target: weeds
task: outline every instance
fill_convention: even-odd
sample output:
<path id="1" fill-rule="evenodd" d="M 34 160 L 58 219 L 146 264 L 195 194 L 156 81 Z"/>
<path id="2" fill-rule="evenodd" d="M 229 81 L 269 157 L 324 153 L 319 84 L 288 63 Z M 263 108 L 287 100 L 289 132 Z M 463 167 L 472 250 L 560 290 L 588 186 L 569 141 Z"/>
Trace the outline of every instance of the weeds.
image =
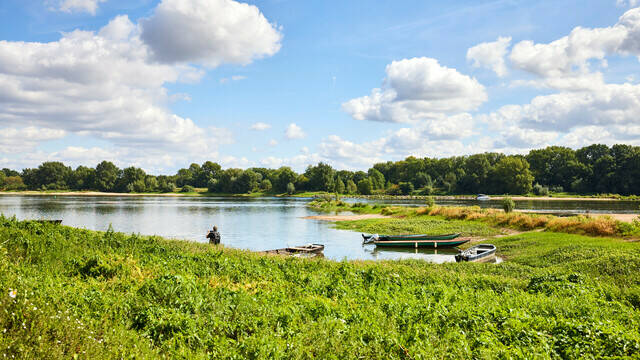
<path id="1" fill-rule="evenodd" d="M 2 358 L 49 359 L 88 358 L 102 359 L 211 358 L 280 358 L 370 358 L 462 358 L 514 358 L 534 356 L 545 358 L 612 358 L 637 357 L 640 352 L 640 284 L 635 277 L 640 264 L 640 245 L 620 240 L 544 232 L 493 239 L 506 263 L 498 264 L 430 264 L 422 261 L 340 262 L 266 256 L 215 246 L 111 232 L 106 233 L 0 218 L 0 353 Z M 452 222 L 420 215 L 408 220 L 424 221 L 425 226 L 446 226 Z M 457 220 L 461 223 L 488 226 L 480 222 Z M 403 219 L 388 219 L 404 227 Z"/>

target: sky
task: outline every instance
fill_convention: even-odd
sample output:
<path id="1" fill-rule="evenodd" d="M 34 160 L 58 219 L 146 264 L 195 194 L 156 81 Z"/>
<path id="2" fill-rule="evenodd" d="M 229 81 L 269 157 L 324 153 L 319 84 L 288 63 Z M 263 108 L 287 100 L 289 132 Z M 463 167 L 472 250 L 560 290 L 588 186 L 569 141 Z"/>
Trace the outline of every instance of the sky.
<path id="1" fill-rule="evenodd" d="M 427 157 L 459 156 L 489 151 L 517 154 L 555 144 L 575 148 L 595 143 L 640 145 L 640 0 L 569 1 L 565 0 L 382 1 L 222 0 L 1 0 L 0 5 L 0 168 L 24 169 L 48 161 L 60 161 L 72 166 L 93 166 L 106 159 L 121 167 L 138 166 L 153 174 L 170 174 L 192 163 L 217 162 L 224 167 L 290 167 L 298 171 L 321 161 L 340 169 L 365 170 L 377 162 L 402 160 L 408 156 Z"/>

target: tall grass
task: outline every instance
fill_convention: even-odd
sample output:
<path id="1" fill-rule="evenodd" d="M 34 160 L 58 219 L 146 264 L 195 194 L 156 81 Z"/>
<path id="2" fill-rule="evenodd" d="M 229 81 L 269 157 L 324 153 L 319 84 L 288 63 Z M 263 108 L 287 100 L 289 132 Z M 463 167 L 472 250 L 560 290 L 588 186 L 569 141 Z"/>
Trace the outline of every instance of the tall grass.
<path id="1" fill-rule="evenodd" d="M 509 260 L 501 264 L 431 264 L 420 261 L 338 262 L 267 256 L 214 246 L 109 232 L 104 233 L 0 218 L 0 358 L 45 359 L 119 359 L 124 358 L 147 359 L 167 358 L 290 359 L 332 358 L 340 359 L 517 358 L 582 358 L 637 357 L 640 353 L 640 286 L 635 276 L 640 263 L 640 244 L 599 238 L 551 233 L 534 233 L 495 240 L 501 254 Z"/>

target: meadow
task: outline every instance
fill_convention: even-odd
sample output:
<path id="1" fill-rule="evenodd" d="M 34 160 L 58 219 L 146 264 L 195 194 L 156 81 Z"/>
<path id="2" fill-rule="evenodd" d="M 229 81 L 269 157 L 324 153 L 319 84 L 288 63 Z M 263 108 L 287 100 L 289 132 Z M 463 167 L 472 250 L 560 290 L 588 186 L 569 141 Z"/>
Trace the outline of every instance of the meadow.
<path id="1" fill-rule="evenodd" d="M 387 215 L 396 219 L 385 219 L 367 220 L 338 224 L 338 228 L 348 229 L 373 233 L 398 233 L 428 233 L 451 232 L 445 229 L 456 227 L 447 226 L 453 221 L 459 221 L 456 225 L 462 228 L 471 226 L 477 228 L 510 229 L 521 231 L 541 230 L 581 235 L 635 238 L 640 237 L 640 217 L 629 223 L 620 221 L 606 215 L 591 217 L 581 215 L 566 217 L 559 217 L 551 215 L 533 214 L 518 212 L 505 212 L 499 209 L 483 209 L 476 206 L 466 207 L 440 206 L 434 205 L 415 208 L 396 206 L 389 206 L 382 204 L 348 203 L 338 200 L 331 200 L 327 197 L 312 201 L 308 204 L 310 208 L 325 212 L 332 212 L 339 213 L 345 211 L 361 214 L 376 214 Z M 447 220 L 442 228 L 426 228 L 419 223 L 431 224 L 435 220 Z M 474 235 L 467 231 L 454 231 L 469 235 Z M 485 232 L 477 235 L 487 235 Z"/>
<path id="2" fill-rule="evenodd" d="M 548 232 L 535 232 L 492 239 L 505 261 L 499 264 L 430 264 L 423 261 L 340 262 L 263 255 L 216 246 L 112 232 L 97 232 L 0 216 L 0 357 L 28 359 L 84 358 L 89 359 L 131 358 L 326 359 L 537 358 L 572 358 L 639 357 L 640 351 L 640 244 L 619 239 Z M 469 232 L 491 231 L 480 227 Z"/>

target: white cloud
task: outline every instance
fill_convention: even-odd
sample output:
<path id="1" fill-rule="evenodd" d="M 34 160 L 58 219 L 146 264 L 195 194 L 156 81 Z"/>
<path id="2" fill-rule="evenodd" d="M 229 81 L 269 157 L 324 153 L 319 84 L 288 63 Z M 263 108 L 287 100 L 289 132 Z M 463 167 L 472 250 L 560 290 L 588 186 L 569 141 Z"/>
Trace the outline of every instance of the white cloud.
<path id="1" fill-rule="evenodd" d="M 220 83 L 223 84 L 225 84 L 231 81 L 238 81 L 246 79 L 246 76 L 238 75 L 234 75 L 228 78 L 224 78 L 220 79 Z"/>
<path id="2" fill-rule="evenodd" d="M 342 105 L 343 110 L 358 120 L 366 120 L 390 122 L 416 122 L 434 118 L 441 118 L 446 114 L 454 114 L 475 109 L 488 99 L 484 87 L 476 80 L 460 73 L 454 69 L 441 66 L 437 60 L 423 57 L 391 62 L 386 69 L 387 76 L 382 89 L 373 89 L 371 95 L 350 100 Z"/>
<path id="3" fill-rule="evenodd" d="M 98 8 L 99 4 L 108 1 L 106 0 L 64 0 L 59 3 L 58 10 L 69 13 L 80 12 L 86 12 L 90 14 L 95 15 Z"/>
<path id="4" fill-rule="evenodd" d="M 640 0 L 616 0 L 616 5 L 619 7 L 635 7 L 639 5 L 640 5 Z"/>
<path id="5" fill-rule="evenodd" d="M 257 59 L 273 55 L 278 52 L 281 46 L 282 35 L 277 27 L 268 21 L 256 6 L 229 0 L 162 0 L 150 18 L 141 21 L 142 32 L 141 37 L 154 53 L 156 59 L 165 63 L 194 63 L 215 67 L 223 63 L 229 63 L 246 65 Z"/>
<path id="6" fill-rule="evenodd" d="M 62 130 L 43 128 L 38 128 L 31 126 L 30 127 L 20 128 L 6 128 L 0 129 L 0 153 L 8 154 L 11 153 L 20 153 L 33 150 L 40 142 L 64 138 L 63 137 L 67 134 Z"/>
<path id="7" fill-rule="evenodd" d="M 605 58 L 608 55 L 633 55 L 640 56 L 640 7 L 628 11 L 620 17 L 618 22 L 613 26 L 601 28 L 589 28 L 577 27 L 572 30 L 570 34 L 547 44 L 537 44 L 528 40 L 517 43 L 513 47 L 509 58 L 513 67 L 541 77 L 543 81 L 537 83 L 552 88 L 574 91 L 579 90 L 592 90 L 602 85 L 602 74 L 592 71 L 592 62 L 596 60 L 601 67 L 606 68 L 608 64 Z"/>
<path id="8" fill-rule="evenodd" d="M 276 146 L 278 145 L 278 141 L 274 139 L 271 139 L 268 144 L 270 145 L 268 146 Z"/>
<path id="9" fill-rule="evenodd" d="M 484 67 L 492 70 L 500 77 L 504 77 L 507 73 L 507 69 L 504 58 L 507 53 L 507 49 L 511 42 L 511 37 L 500 37 L 495 41 L 482 43 L 468 49 L 466 57 L 468 61 L 472 61 L 474 67 Z"/>
<path id="10" fill-rule="evenodd" d="M 251 130 L 262 131 L 267 130 L 271 128 L 271 125 L 263 122 L 257 122 L 253 124 L 250 127 Z"/>
<path id="11" fill-rule="evenodd" d="M 290 123 L 285 131 L 285 137 L 290 140 L 295 139 L 302 139 L 306 137 L 306 135 L 304 132 L 301 127 L 294 123 Z"/>
<path id="12" fill-rule="evenodd" d="M 14 127 L 18 123 L 24 128 L 39 128 L 102 139 L 124 151 L 119 153 L 131 161 L 139 161 L 138 151 L 149 153 L 167 164 L 165 156 L 180 160 L 184 157 L 206 155 L 217 156 L 217 146 L 233 142 L 233 136 L 228 130 L 214 127 L 202 128 L 192 120 L 173 113 L 167 108 L 170 102 L 188 98 L 187 94 L 170 94 L 165 85 L 178 82 L 191 83 L 199 81 L 206 71 L 191 65 L 158 63 L 152 50 L 140 37 L 141 26 L 130 21 L 127 16 L 118 16 L 97 32 L 79 30 L 62 34 L 59 40 L 46 43 L 0 41 L 0 126 Z M 255 7 L 226 0 L 217 9 L 216 17 L 200 20 L 197 26 L 223 26 L 219 30 L 237 30 L 232 27 L 224 27 L 235 18 L 246 31 L 236 31 L 224 37 L 217 63 L 224 61 L 236 62 L 235 46 L 241 47 L 246 61 L 272 54 L 280 47 L 270 44 L 273 51 L 260 50 L 269 36 L 263 26 L 266 21 Z M 157 16 L 182 16 L 167 10 L 167 6 L 179 4 L 175 1 L 164 1 L 162 6 L 148 22 L 153 24 Z M 247 31 L 258 31 L 262 36 L 254 39 L 261 44 L 251 49 L 246 48 Z M 46 138 L 34 136 L 29 140 L 23 140 L 25 149 L 31 149 Z M 0 152 L 5 153 L 16 147 L 5 139 Z M 48 158 L 37 152 L 32 152 L 33 157 L 22 157 L 22 163 L 29 163 L 31 158 Z M 72 148 L 58 154 L 70 156 L 80 148 Z M 209 65 L 214 65 L 210 57 L 201 61 Z M 191 2 L 196 9 L 206 5 Z M 241 80 L 244 76 L 236 75 L 231 80 Z M 203 47 L 211 49 L 212 44 L 204 42 Z M 276 31 L 278 42 L 281 35 Z M 184 37 L 186 42 L 192 37 Z M 252 25 L 252 19 L 258 23 Z"/>

